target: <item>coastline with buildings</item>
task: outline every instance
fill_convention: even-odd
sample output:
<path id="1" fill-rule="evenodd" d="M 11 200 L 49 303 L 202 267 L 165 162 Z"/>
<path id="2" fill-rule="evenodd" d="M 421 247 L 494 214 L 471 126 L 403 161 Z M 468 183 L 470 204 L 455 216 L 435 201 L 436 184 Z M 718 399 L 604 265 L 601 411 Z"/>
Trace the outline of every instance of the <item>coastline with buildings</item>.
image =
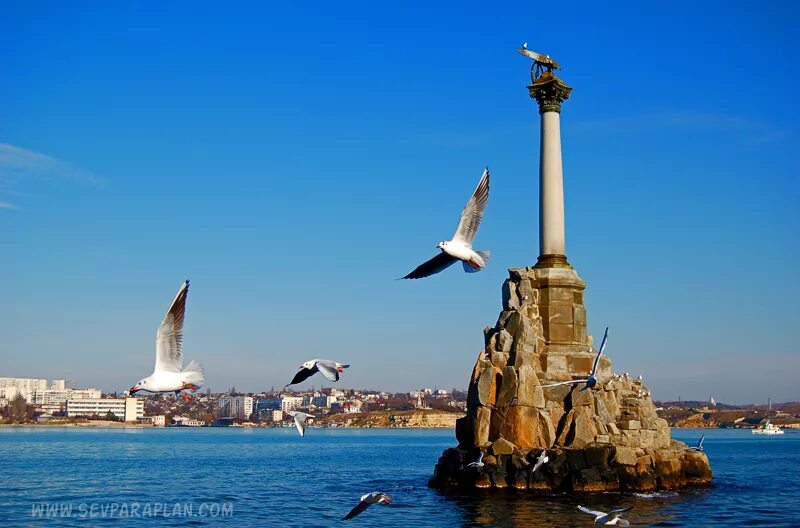
<path id="1" fill-rule="evenodd" d="M 423 389 L 402 393 L 368 390 L 329 388 L 241 393 L 234 388 L 222 393 L 214 393 L 209 390 L 197 393 L 193 402 L 189 403 L 169 395 L 153 395 L 132 397 L 125 393 L 104 394 L 97 388 L 76 388 L 74 382 L 58 379 L 0 377 L 0 426 L 30 425 L 77 427 L 294 427 L 288 411 L 300 410 L 315 416 L 308 421 L 310 427 L 330 428 L 454 428 L 456 420 L 465 415 L 467 393 L 463 390 Z M 800 429 L 800 402 L 778 403 L 763 405 L 737 406 L 718 403 L 711 397 L 708 402 L 692 401 L 656 402 L 658 416 L 667 420 L 671 428 L 760 428 L 768 420 L 781 428 Z"/>

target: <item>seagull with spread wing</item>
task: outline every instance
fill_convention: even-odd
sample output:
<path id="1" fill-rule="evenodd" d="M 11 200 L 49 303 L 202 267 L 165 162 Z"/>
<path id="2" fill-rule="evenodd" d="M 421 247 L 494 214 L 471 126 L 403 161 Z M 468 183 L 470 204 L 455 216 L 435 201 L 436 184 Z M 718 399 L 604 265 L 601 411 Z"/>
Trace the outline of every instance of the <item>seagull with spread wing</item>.
<path id="1" fill-rule="evenodd" d="M 478 185 L 462 212 L 456 232 L 452 239 L 448 241 L 441 241 L 437 246 L 441 251 L 441 253 L 422 264 L 407 275 L 402 279 L 417 279 L 427 277 L 442 271 L 458 261 L 462 262 L 464 271 L 468 273 L 476 273 L 485 267 L 490 257 L 490 251 L 473 251 L 472 244 L 482 220 L 489 196 L 490 173 L 487 167 L 483 173 Z"/>
<path id="2" fill-rule="evenodd" d="M 585 383 L 585 385 L 580 391 L 584 391 L 594 387 L 597 383 L 596 373 L 601 355 L 603 354 L 607 342 L 608 332 L 608 326 L 605 330 L 604 336 L 599 349 L 594 360 L 591 371 L 586 379 L 571 380 L 567 381 L 543 385 L 541 387 L 550 387 L 562 385 L 578 384 Z"/>
<path id="3" fill-rule="evenodd" d="M 360 501 L 342 520 L 350 520 L 363 512 L 370 506 L 374 504 L 379 504 L 388 505 L 392 503 L 392 499 L 389 495 L 375 491 L 364 495 L 360 499 Z"/>
<path id="4" fill-rule="evenodd" d="M 620 517 L 620 515 L 632 509 L 632 507 L 611 510 L 609 513 L 592 510 L 582 506 L 578 506 L 579 511 L 595 516 L 594 524 L 613 525 L 618 525 L 626 527 L 630 525 L 630 522 Z"/>
<path id="5" fill-rule="evenodd" d="M 293 417 L 296 427 L 301 437 L 304 437 L 305 433 L 306 421 L 309 418 L 314 418 L 314 415 L 298 411 L 288 411 L 288 414 Z"/>
<path id="6" fill-rule="evenodd" d="M 300 383 L 318 372 L 322 374 L 328 380 L 334 382 L 339 380 L 339 374 L 343 372 L 343 369 L 348 368 L 350 364 L 342 364 L 331 360 L 319 359 L 312 359 L 300 365 L 300 369 L 295 375 L 291 382 L 286 385 L 287 386 Z"/>
<path id="7" fill-rule="evenodd" d="M 157 333 L 156 350 L 156 362 L 153 374 L 141 380 L 129 390 L 129 394 L 133 395 L 137 392 L 142 391 L 153 393 L 164 393 L 173 392 L 177 395 L 180 394 L 185 401 L 192 402 L 192 397 L 187 391 L 197 391 L 202 385 L 204 381 L 204 372 L 201 364 L 193 360 L 182 370 L 182 352 L 183 330 L 187 295 L 190 281 L 186 280 L 179 290 L 162 321 Z"/>
<path id="8" fill-rule="evenodd" d="M 465 465 L 464 467 L 467 468 L 481 469 L 484 465 L 483 460 L 483 456 L 484 456 L 482 451 L 480 451 L 476 460 Z"/>
<path id="9" fill-rule="evenodd" d="M 696 446 L 690 447 L 691 450 L 700 451 L 700 452 L 704 451 L 704 446 L 703 448 L 704 440 L 705 436 L 702 434 Z"/>
<path id="10" fill-rule="evenodd" d="M 532 473 L 534 473 L 542 466 L 549 461 L 546 450 L 543 450 L 542 452 L 537 459 L 532 470 Z"/>

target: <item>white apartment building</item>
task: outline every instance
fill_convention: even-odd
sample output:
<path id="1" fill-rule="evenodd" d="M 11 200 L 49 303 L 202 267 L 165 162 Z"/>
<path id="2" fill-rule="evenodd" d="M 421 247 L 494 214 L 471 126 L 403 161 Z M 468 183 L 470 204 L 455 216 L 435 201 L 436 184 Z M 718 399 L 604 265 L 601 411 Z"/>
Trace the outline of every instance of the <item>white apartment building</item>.
<path id="1" fill-rule="evenodd" d="M 254 398 L 249 396 L 221 396 L 218 401 L 218 405 L 221 410 L 220 417 L 227 418 L 232 418 L 247 419 L 253 413 L 253 408 Z"/>
<path id="2" fill-rule="evenodd" d="M 28 399 L 28 403 L 39 405 L 53 405 L 64 404 L 67 400 L 74 399 L 73 400 L 90 398 L 99 399 L 102 395 L 100 390 L 95 388 L 77 389 L 52 389 L 36 390 L 29 394 Z"/>
<path id="3" fill-rule="evenodd" d="M 43 390 L 47 389 L 47 379 L 22 378 L 0 377 L 0 389 L 4 389 L 11 388 L 15 389 L 27 399 L 32 392 L 36 390 Z"/>
<path id="4" fill-rule="evenodd" d="M 281 396 L 281 411 L 286 412 L 298 409 L 302 406 L 303 402 L 303 398 L 299 396 Z"/>
<path id="5" fill-rule="evenodd" d="M 128 397 L 126 398 L 91 398 L 71 399 L 66 401 L 66 411 L 67 417 L 74 417 L 98 415 L 103 416 L 110 412 L 123 421 L 137 421 L 144 417 L 144 400 L 139 398 Z"/>

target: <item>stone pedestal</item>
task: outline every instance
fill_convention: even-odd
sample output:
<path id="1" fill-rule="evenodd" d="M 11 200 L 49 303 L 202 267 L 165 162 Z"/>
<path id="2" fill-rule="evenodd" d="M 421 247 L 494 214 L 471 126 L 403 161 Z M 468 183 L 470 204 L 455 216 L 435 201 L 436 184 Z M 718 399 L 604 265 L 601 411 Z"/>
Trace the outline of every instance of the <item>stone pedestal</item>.
<path id="1" fill-rule="evenodd" d="M 597 371 L 598 385 L 582 392 L 582 385 L 545 386 L 555 382 L 584 378 L 590 372 L 595 353 L 587 333 L 583 293 L 585 285 L 571 267 L 509 269 L 510 277 L 503 285 L 503 309 L 494 328 L 485 328 L 485 349 L 479 354 L 469 383 L 467 415 L 456 422 L 457 447 L 444 452 L 429 483 L 433 487 L 498 488 L 509 487 L 544 492 L 672 489 L 707 484 L 712 477 L 706 454 L 688 449 L 685 444 L 671 440 L 666 420 L 658 418 L 648 390 L 641 381 L 614 374 L 607 356 L 602 357 Z M 545 449 L 552 460 L 533 476 L 530 463 Z M 483 451 L 485 466 L 479 470 L 463 467 L 476 458 Z"/>

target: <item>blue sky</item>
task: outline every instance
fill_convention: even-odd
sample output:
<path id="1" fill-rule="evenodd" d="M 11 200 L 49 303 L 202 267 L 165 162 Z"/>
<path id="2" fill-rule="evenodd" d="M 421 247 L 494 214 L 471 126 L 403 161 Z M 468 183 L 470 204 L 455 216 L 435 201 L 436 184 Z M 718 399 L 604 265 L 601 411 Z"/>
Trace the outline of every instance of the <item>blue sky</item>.
<path id="1" fill-rule="evenodd" d="M 608 351 L 616 370 L 642 374 L 657 398 L 708 398 L 734 402 L 800 399 L 794 378 L 800 366 L 797 342 L 798 287 L 798 64 L 800 5 L 788 2 L 519 4 L 285 5 L 196 3 L 19 2 L 4 4 L 0 28 L 0 375 L 72 379 L 108 390 L 124 390 L 152 369 L 155 329 L 182 279 L 191 278 L 184 356 L 204 363 L 210 388 L 258 390 L 287 383 L 299 362 L 317 356 L 352 363 L 343 381 L 347 386 L 406 390 L 423 386 L 464 387 L 482 343 L 482 328 L 495 324 L 506 268 L 532 265 L 537 257 L 538 113 L 527 92 L 529 62 L 514 51 L 523 43 L 556 57 L 573 92 L 562 113 L 568 257 L 588 285 L 586 300 L 591 333 L 613 328 Z M 494 252 L 489 269 L 469 276 L 455 268 L 425 281 L 394 281 L 436 252 L 435 243 L 452 235 L 461 209 L 487 164 L 493 170 L 492 194 L 476 246 Z"/>

